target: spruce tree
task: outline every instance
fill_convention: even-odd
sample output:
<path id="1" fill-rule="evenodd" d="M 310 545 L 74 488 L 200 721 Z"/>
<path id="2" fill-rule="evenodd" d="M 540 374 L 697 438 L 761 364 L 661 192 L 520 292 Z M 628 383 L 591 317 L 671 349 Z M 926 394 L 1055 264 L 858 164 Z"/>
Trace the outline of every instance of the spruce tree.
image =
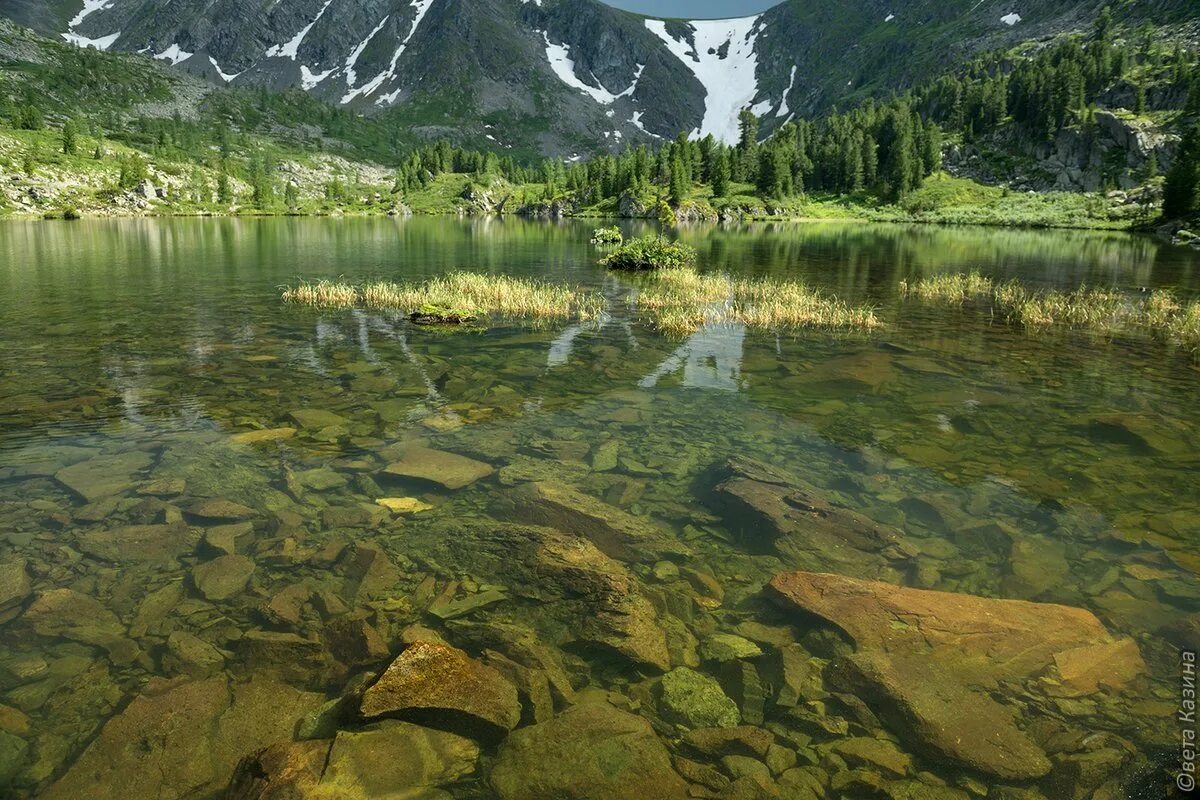
<path id="1" fill-rule="evenodd" d="M 730 173 L 728 156 L 723 149 L 712 155 L 711 168 L 711 179 L 714 197 L 726 197 L 729 193 Z"/>
<path id="2" fill-rule="evenodd" d="M 671 159 L 669 165 L 669 199 L 672 206 L 679 207 L 688 196 L 689 182 L 687 175 L 687 169 L 677 151 Z"/>
<path id="3" fill-rule="evenodd" d="M 61 143 L 63 153 L 67 155 L 76 155 L 78 148 L 78 135 L 77 126 L 74 120 L 68 120 L 63 126 L 61 132 Z"/>
<path id="4" fill-rule="evenodd" d="M 1196 124 L 1186 133 L 1177 153 L 1175 160 L 1165 179 L 1164 191 L 1163 216 L 1168 219 L 1182 219 L 1200 211 L 1200 124 Z"/>

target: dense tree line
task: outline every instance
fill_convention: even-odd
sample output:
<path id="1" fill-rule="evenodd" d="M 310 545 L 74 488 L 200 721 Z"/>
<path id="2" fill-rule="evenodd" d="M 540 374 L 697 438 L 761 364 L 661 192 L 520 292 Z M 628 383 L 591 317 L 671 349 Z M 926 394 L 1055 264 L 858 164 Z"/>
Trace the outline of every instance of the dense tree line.
<path id="1" fill-rule="evenodd" d="M 1089 110 L 1113 87 L 1124 87 L 1132 97 L 1129 111 L 1145 114 L 1147 85 L 1151 82 L 1185 98 L 1185 112 L 1200 114 L 1200 68 L 1194 54 L 1177 45 L 1168 47 L 1157 40 L 1150 28 L 1134 34 L 1129 42 L 1115 40 L 1111 11 L 1106 8 L 1099 16 L 1090 35 L 1066 37 L 1016 60 L 1006 52 L 991 53 L 973 60 L 960 74 L 946 75 L 910 91 L 911 102 L 925 118 L 938 122 L 946 131 L 959 134 L 968 142 L 989 134 L 1009 119 L 1026 135 L 1045 139 L 1070 125 L 1088 122 Z"/>

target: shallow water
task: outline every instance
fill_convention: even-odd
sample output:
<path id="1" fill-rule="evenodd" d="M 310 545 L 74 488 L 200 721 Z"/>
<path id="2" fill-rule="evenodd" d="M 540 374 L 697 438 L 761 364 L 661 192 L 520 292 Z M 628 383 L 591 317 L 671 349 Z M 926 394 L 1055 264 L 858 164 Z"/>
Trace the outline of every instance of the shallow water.
<path id="1" fill-rule="evenodd" d="M 145 796 L 210 797 L 228 778 L 235 756 L 214 756 L 208 774 L 162 768 L 163 748 L 114 748 L 149 679 L 271 681 L 267 709 L 338 697 L 390 663 L 389 653 L 346 647 L 328 631 L 365 623 L 393 656 L 419 623 L 481 659 L 489 649 L 521 661 L 486 631 L 491 622 L 531 628 L 579 689 L 593 687 L 650 721 L 674 753 L 684 721 L 664 707 L 656 675 L 681 664 L 719 678 L 747 724 L 768 725 L 818 785 L 807 796 L 970 797 L 1002 785 L 1078 798 L 1141 780 L 1161 797 L 1177 746 L 1178 646 L 1195 641 L 1200 595 L 1200 370 L 1194 357 L 1142 339 L 1111 341 L 1073 332 L 1032 335 L 981 315 L 900 301 L 899 280 L 967 270 L 1068 290 L 1082 284 L 1200 292 L 1200 253 L 1132 235 L 838 224 L 685 230 L 705 269 L 802 278 L 849 300 L 877 304 L 884 330 L 866 335 L 804 333 L 779 336 L 725 327 L 674 340 L 649 331 L 628 308 L 629 286 L 598 269 L 589 224 L 419 218 L 410 220 L 157 220 L 0 225 L 0 565 L 0 781 L 11 779 L 14 795 L 68 796 L 82 776 L 140 798 L 128 783 L 149 770 L 162 782 Z M 799 568 L 969 595 L 1054 602 L 1093 611 L 1112 633 L 1134 638 L 1148 669 L 1123 690 L 1050 698 L 1009 680 L 984 688 L 1018 716 L 1054 766 L 1046 778 L 1005 778 L 967 765 L 855 705 L 821 676 L 792 713 L 769 676 L 781 634 L 791 636 L 817 676 L 847 651 L 812 617 L 779 611 L 761 591 L 775 573 Z M 413 327 L 393 313 L 297 309 L 278 302 L 278 287 L 299 277 L 420 279 L 457 266 L 601 287 L 613 312 L 602 325 L 497 326 L 485 332 L 451 333 Z M 602 544 L 594 562 L 628 578 L 622 592 L 649 600 L 670 664 L 630 653 L 629 636 L 592 632 L 598 607 L 512 541 L 511 521 L 548 523 L 570 535 L 590 537 L 605 514 L 652 537 L 644 553 Z M 768 464 L 845 515 L 861 514 L 903 540 L 895 552 L 763 543 L 760 518 L 739 518 L 718 488 L 732 456 Z M 496 470 L 458 489 L 388 473 L 385 468 L 417 445 L 466 456 Z M 914 762 L 901 775 L 839 750 L 839 740 L 888 737 Z M 744 659 L 763 686 L 706 654 L 705 642 L 719 632 L 753 638 L 764 654 Z M 453 797 L 490 797 L 491 740 L 479 765 L 444 784 Z M 521 487 L 534 480 L 565 486 L 575 511 L 532 510 Z M 221 736 L 252 749 L 267 744 L 247 721 Z M 432 507 L 414 515 L 393 514 L 379 498 L 415 498 Z M 456 729 L 452 717 L 419 721 Z M 283 739 L 296 722 L 280 712 Z M 736 778 L 737 764 L 710 762 Z"/>

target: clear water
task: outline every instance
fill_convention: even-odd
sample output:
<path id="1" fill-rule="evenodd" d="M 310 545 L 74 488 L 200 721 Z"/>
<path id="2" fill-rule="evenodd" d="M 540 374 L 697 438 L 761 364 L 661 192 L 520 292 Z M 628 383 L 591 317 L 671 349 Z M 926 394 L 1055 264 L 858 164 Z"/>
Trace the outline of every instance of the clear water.
<path id="1" fill-rule="evenodd" d="M 1113 780 L 1176 751 L 1177 637 L 1200 609 L 1200 368 L 1192 356 L 1141 340 L 1108 341 L 1072 332 L 1032 335 L 981 315 L 902 302 L 895 291 L 900 279 L 972 269 L 1043 286 L 1174 287 L 1187 297 L 1200 290 L 1200 253 L 1147 238 L 1112 234 L 847 225 L 775 226 L 685 231 L 707 269 L 805 279 L 848 300 L 875 303 L 886 327 L 869 335 L 769 335 L 727 327 L 669 340 L 644 327 L 623 303 L 628 288 L 598 268 L 588 224 L 418 218 L 410 220 L 198 220 L 4 224 L 0 234 L 0 563 L 24 562 L 30 584 L 0 616 L 0 769 L 15 797 L 45 793 L 152 678 L 224 669 L 238 681 L 261 673 L 330 697 L 391 660 L 377 654 L 347 669 L 285 664 L 244 647 L 248 632 L 287 631 L 314 640 L 337 618 L 367 618 L 394 653 L 407 625 L 421 623 L 475 654 L 465 623 L 502 621 L 530 627 L 563 658 L 574 684 L 619 692 L 641 715 L 655 719 L 654 671 L 570 645 L 580 608 L 546 601 L 527 569 L 507 570 L 470 538 L 510 511 L 513 487 L 531 478 L 559 481 L 655 526 L 693 551 L 682 565 L 713 577 L 722 592 L 702 591 L 651 558 L 628 558 L 635 585 L 658 601 L 675 665 L 696 660 L 686 650 L 714 632 L 746 631 L 745 622 L 781 622 L 760 591 L 773 574 L 799 565 L 746 546 L 714 501 L 714 469 L 734 455 L 766 462 L 807 482 L 831 502 L 901 531 L 919 552 L 907 570 L 862 566 L 861 577 L 977 595 L 1056 602 L 1090 609 L 1115 633 L 1135 637 L 1149 670 L 1130 697 L 1043 705 L 1002 686 L 1030 720 L 1055 719 L 1071 730 L 1120 737 L 1134 753 L 1099 770 Z M 278 286 L 301 277 L 422 279 L 455 266 L 602 287 L 614 310 L 603 326 L 500 326 L 462 334 L 413 328 L 393 313 L 307 310 L 280 304 Z M 200 537 L 221 521 L 191 513 L 212 498 L 233 501 L 253 512 L 235 547 L 256 565 L 248 584 L 214 600 L 198 590 L 194 569 L 216 554 Z M 407 482 L 382 473 L 413 442 L 483 461 L 500 471 L 461 490 Z M 971 791 L 995 783 L 890 731 L 852 721 L 858 736 L 895 735 L 926 781 Z M 381 589 L 364 590 L 347 564 L 344 545 L 378 547 L 396 567 Z M 506 597 L 448 623 L 424 611 L 449 582 L 457 602 L 499 587 Z M 838 733 L 790 745 L 831 780 L 826 796 L 838 798 L 838 773 L 856 766 L 826 756 Z M 332 411 L 341 424 L 301 427 L 291 438 L 246 445 L 235 435 L 296 425 L 292 411 Z M 167 641 L 182 631 L 216 647 L 224 664 L 182 667 Z M 32 621 L 23 611 L 48 591 L 63 587 L 100 604 L 54 609 Z M 454 796 L 490 796 L 487 760 L 448 789 Z M 1086 780 L 1010 782 L 1054 796 L 1090 796 Z M 434 507 L 415 516 L 394 516 L 374 501 L 411 495 Z M 296 583 L 305 587 L 295 615 L 273 615 L 262 608 Z M 212 796 L 221 787 L 172 785 L 169 774 L 159 797 Z M 125 780 L 141 761 L 127 753 L 106 778 Z M 816 622 L 792 620 L 796 637 L 820 659 L 820 647 L 802 637 Z M 1109 738 L 1050 755 L 1117 748 Z M 979 531 L 994 523 L 1009 531 L 1001 543 Z M 592 469 L 603 445 L 616 463 Z"/>

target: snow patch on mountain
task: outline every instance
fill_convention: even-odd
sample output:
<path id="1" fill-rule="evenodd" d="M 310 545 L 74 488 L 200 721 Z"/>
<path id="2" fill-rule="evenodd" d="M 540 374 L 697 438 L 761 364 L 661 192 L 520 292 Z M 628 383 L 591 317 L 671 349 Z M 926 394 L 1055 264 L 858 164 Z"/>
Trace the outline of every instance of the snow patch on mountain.
<path id="1" fill-rule="evenodd" d="M 390 18 L 390 15 L 386 15 L 377 25 L 354 49 L 345 61 L 347 86 L 352 88 L 357 81 L 357 75 L 354 69 L 355 65 L 368 45 L 384 26 Z"/>
<path id="2" fill-rule="evenodd" d="M 230 83 L 239 76 L 242 72 L 234 73 L 225 73 L 217 61 L 210 54 L 209 60 L 220 78 L 226 83 Z"/>
<path id="3" fill-rule="evenodd" d="M 1015 12 L 1004 15 L 1000 19 L 1000 21 L 1011 27 L 1015 25 L 1021 21 L 1021 16 Z"/>
<path id="4" fill-rule="evenodd" d="M 738 140 L 738 113 L 750 104 L 758 94 L 756 41 L 761 29 L 760 23 L 761 15 L 751 17 L 720 20 L 700 20 L 687 23 L 692 33 L 692 42 L 676 39 L 669 34 L 664 20 L 645 20 L 646 27 L 666 44 L 671 53 L 682 61 L 694 74 L 706 90 L 705 113 L 701 126 L 691 132 L 696 139 L 709 134 L 728 144 Z"/>
<path id="5" fill-rule="evenodd" d="M 622 92 L 615 94 L 606 89 L 594 75 L 591 76 L 596 85 L 592 85 L 579 79 L 576 73 L 575 63 L 570 56 L 570 46 L 566 44 L 555 44 L 551 42 L 548 33 L 543 31 L 543 38 L 545 43 L 547 59 L 551 68 L 559 79 L 568 86 L 584 93 L 591 97 L 597 102 L 604 105 L 610 105 L 620 98 L 633 95 L 645 67 L 644 63 L 638 65 L 632 83 Z"/>
<path id="6" fill-rule="evenodd" d="M 74 33 L 65 33 L 61 34 L 64 40 L 71 44 L 83 48 L 91 47 L 102 51 L 107 50 L 115 43 L 122 33 L 119 31 L 106 36 L 95 38 L 90 38 Z"/>
<path id="7" fill-rule="evenodd" d="M 396 69 L 398 62 L 420 25 L 434 0 L 412 0 L 412 6 L 416 12 L 410 29 L 393 54 L 388 68 L 382 72 L 365 85 L 357 88 L 348 83 L 349 90 L 341 99 L 341 104 L 346 104 L 360 96 L 370 96 L 389 80 L 396 78 Z M 399 95 L 399 89 L 392 93 L 381 98 L 376 104 L 390 104 Z"/>
<path id="8" fill-rule="evenodd" d="M 788 97 L 791 93 L 795 85 L 795 81 L 798 67 L 794 64 L 791 69 L 788 87 L 784 91 L 779 108 L 776 113 L 776 117 L 783 117 L 789 113 Z"/>
<path id="9" fill-rule="evenodd" d="M 331 75 L 337 68 L 331 68 L 322 73 L 315 73 L 306 66 L 301 64 L 301 80 L 302 88 L 306 91 L 313 89 Z"/>
<path id="10" fill-rule="evenodd" d="M 315 25 L 323 16 L 331 4 L 333 0 L 326 0 L 318 14 L 308 25 L 303 28 L 287 43 L 273 46 L 264 53 L 269 57 L 285 57 L 296 61 L 299 48 L 304 39 Z"/>
<path id="11" fill-rule="evenodd" d="M 68 24 L 68 29 L 72 30 L 82 24 L 86 17 L 96 11 L 105 9 L 112 6 L 114 0 L 84 0 L 82 9 L 76 14 Z"/>
<path id="12" fill-rule="evenodd" d="M 193 53 L 182 50 L 178 44 L 172 44 L 161 52 L 153 54 L 153 59 L 169 61 L 171 65 L 176 66 L 194 55 Z"/>

